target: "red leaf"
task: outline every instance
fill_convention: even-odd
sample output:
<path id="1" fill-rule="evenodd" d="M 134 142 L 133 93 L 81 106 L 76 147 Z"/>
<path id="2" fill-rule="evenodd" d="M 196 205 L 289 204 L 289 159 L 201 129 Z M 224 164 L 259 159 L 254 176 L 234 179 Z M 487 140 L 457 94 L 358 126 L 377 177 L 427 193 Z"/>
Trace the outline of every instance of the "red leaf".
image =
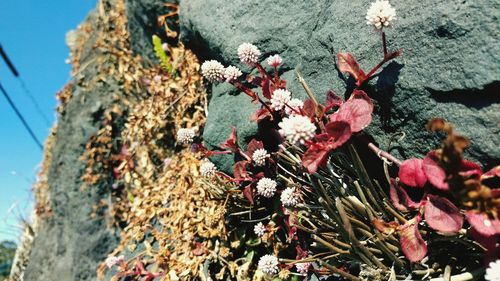
<path id="1" fill-rule="evenodd" d="M 346 72 L 350 74 L 356 81 L 358 85 L 366 78 L 366 74 L 364 72 L 360 67 L 358 63 L 352 54 L 348 53 L 338 53 L 337 56 L 337 64 L 339 71 L 343 72 L 344 73 Z"/>
<path id="2" fill-rule="evenodd" d="M 415 217 L 414 219 L 408 221 L 401 227 L 399 232 L 400 238 L 400 242 L 401 248 L 405 256 L 412 262 L 417 262 L 422 260 L 426 256 L 427 252 L 427 246 L 425 242 L 422 238 L 420 233 L 418 229 L 419 217 Z"/>
<path id="3" fill-rule="evenodd" d="M 256 121 L 257 123 L 261 121 L 270 118 L 268 119 L 272 119 L 272 115 L 270 113 L 266 108 L 261 108 L 263 109 L 259 109 L 249 118 L 253 121 Z"/>
<path id="4" fill-rule="evenodd" d="M 306 99 L 304 102 L 304 104 L 302 110 L 305 116 L 309 117 L 311 118 L 315 116 L 316 112 L 316 106 L 314 102 L 310 99 Z"/>
<path id="5" fill-rule="evenodd" d="M 244 187 L 243 192 L 244 195 L 250 203 L 252 206 L 254 203 L 253 197 L 252 184 L 250 184 Z"/>
<path id="6" fill-rule="evenodd" d="M 447 182 L 445 182 L 446 176 L 445 171 L 438 165 L 436 152 L 431 150 L 423 160 L 423 169 L 428 180 L 432 185 L 441 190 L 448 191 L 449 187 Z"/>
<path id="7" fill-rule="evenodd" d="M 351 136 L 351 129 L 349 123 L 342 121 L 336 121 L 332 122 L 329 122 L 325 127 L 326 131 L 328 134 L 332 139 L 330 139 L 331 144 L 330 145 L 330 149 L 334 149 L 344 144 Z"/>
<path id="8" fill-rule="evenodd" d="M 401 181 L 406 185 L 412 187 L 423 187 L 427 180 L 426 176 L 423 169 L 423 160 L 414 158 L 404 161 L 400 167 L 399 172 L 399 177 Z"/>
<path id="9" fill-rule="evenodd" d="M 318 134 L 314 136 L 314 140 L 319 143 L 320 142 L 328 142 L 330 139 L 331 138 L 329 134 L 327 133 L 321 133 L 319 134 Z"/>
<path id="10" fill-rule="evenodd" d="M 355 89 L 352 93 L 349 99 L 362 99 L 366 101 L 372 105 L 372 100 L 365 92 L 361 90 Z"/>
<path id="11" fill-rule="evenodd" d="M 234 164 L 233 169 L 234 178 L 238 181 L 242 181 L 251 179 L 246 171 L 247 161 L 243 160 L 244 161 L 239 161 Z"/>
<path id="12" fill-rule="evenodd" d="M 390 199 L 395 208 L 402 212 L 407 212 L 409 207 L 411 209 L 415 209 L 419 208 L 420 204 L 413 201 L 402 187 L 400 187 L 394 179 L 391 179 L 390 190 Z"/>
<path id="13" fill-rule="evenodd" d="M 262 80 L 261 81 L 261 86 L 260 84 L 262 91 L 263 95 L 266 99 L 270 100 L 272 95 L 272 93 L 270 85 L 270 80 L 266 77 L 268 76 L 264 76 Z"/>
<path id="14" fill-rule="evenodd" d="M 467 211 L 466 216 L 467 220 L 474 230 L 475 230 L 482 235 L 486 236 L 490 236 L 500 234 L 500 220 L 496 219 L 490 219 L 486 214 L 482 213 L 476 213 L 473 211 Z"/>
<path id="15" fill-rule="evenodd" d="M 232 151 L 233 152 L 237 152 L 239 148 L 238 149 L 237 139 L 237 135 L 236 126 L 235 128 L 233 125 L 232 130 L 228 138 L 225 142 L 221 143 L 220 146 L 223 149 L 228 149 Z"/>
<path id="16" fill-rule="evenodd" d="M 446 198 L 430 194 L 427 201 L 425 205 L 425 211 L 424 215 L 427 223 L 430 227 L 438 231 L 445 232 L 451 232 L 451 233 L 459 231 L 462 227 L 463 223 L 463 218 L 458 208 L 451 202 Z"/>
<path id="17" fill-rule="evenodd" d="M 337 112 L 336 112 L 331 116 L 330 121 L 343 121 L 349 123 L 351 128 L 351 132 L 354 133 L 358 132 L 362 130 L 372 122 L 373 103 L 363 98 L 352 98 L 347 101 L 340 106 Z"/>
<path id="18" fill-rule="evenodd" d="M 330 148 L 324 145 L 316 143 L 317 144 L 312 144 L 304 154 L 302 160 L 302 165 L 307 169 L 309 173 L 315 173 L 319 167 L 324 165 L 326 162 L 330 149 Z"/>
<path id="19" fill-rule="evenodd" d="M 327 111 L 335 107 L 342 105 L 344 101 L 343 100 L 342 98 L 337 95 L 331 90 L 329 90 L 326 94 L 326 99 L 325 106 L 326 106 L 324 110 Z"/>
<path id="20" fill-rule="evenodd" d="M 255 139 L 252 139 L 247 146 L 247 152 L 246 154 L 250 157 L 252 157 L 253 154 L 256 150 L 264 148 L 263 143 L 262 141 L 259 141 Z"/>

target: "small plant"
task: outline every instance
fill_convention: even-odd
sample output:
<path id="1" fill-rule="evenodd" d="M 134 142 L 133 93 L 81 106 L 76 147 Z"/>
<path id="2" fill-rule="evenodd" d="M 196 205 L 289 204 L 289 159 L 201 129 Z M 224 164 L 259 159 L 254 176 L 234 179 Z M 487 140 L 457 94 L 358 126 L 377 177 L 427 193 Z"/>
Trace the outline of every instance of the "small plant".
<path id="1" fill-rule="evenodd" d="M 175 71 L 170 58 L 168 56 L 165 49 L 169 49 L 167 43 L 162 43 L 161 39 L 156 35 L 153 35 L 152 38 L 153 48 L 163 70 L 172 75 Z"/>
<path id="2" fill-rule="evenodd" d="M 319 101 L 299 73 L 298 78 L 309 98 L 303 101 L 295 98 L 279 75 L 278 68 L 284 61 L 278 54 L 266 58 L 271 74 L 260 64 L 261 51 L 254 44 L 242 43 L 236 51 L 241 62 L 256 69 L 259 75 L 244 74 L 237 66 L 224 67 L 220 62 L 214 60 L 206 61 L 201 67 L 201 72 L 208 81 L 214 83 L 225 82 L 230 83 L 261 106 L 251 118 L 257 123 L 266 122 L 266 139 L 252 139 L 245 150 L 238 146 L 236 128 L 232 128 L 229 137 L 214 150 L 209 150 L 201 143 L 194 143 L 192 148 L 208 157 L 218 154 L 234 154 L 233 176 L 217 171 L 213 162 L 204 162 L 200 173 L 227 187 L 225 191 L 230 199 L 228 206 L 228 225 L 233 228 L 238 241 L 246 244 L 245 250 L 235 250 L 245 260 L 254 262 L 256 274 L 286 279 L 292 276 L 329 275 L 334 274 L 349 280 L 370 280 L 423 279 L 431 276 L 468 274 L 474 279 L 485 272 L 482 263 L 493 259 L 498 253 L 500 194 L 491 184 L 500 177 L 500 166 L 484 174 L 479 165 L 463 159 L 463 151 L 469 144 L 467 139 L 454 133 L 450 124 L 439 118 L 429 121 L 428 130 L 448 133 L 441 148 L 430 152 L 424 159 L 400 160 L 365 139 L 363 130 L 371 123 L 374 103 L 362 88 L 384 64 L 402 54 L 401 50 L 389 52 L 384 29 L 391 26 L 395 17 L 395 11 L 387 0 L 376 0 L 367 12 L 366 20 L 381 34 L 383 57 L 379 64 L 365 74 L 351 53 L 337 54 L 337 66 L 339 70 L 352 76 L 356 82 L 356 87 L 346 101 L 329 90 L 324 101 Z M 385 176 L 377 177 L 370 173 L 358 151 L 361 146 L 369 148 L 383 160 Z M 399 166 L 399 179 L 389 171 L 388 165 Z M 178 143 L 186 143 L 183 138 L 178 138 Z"/>

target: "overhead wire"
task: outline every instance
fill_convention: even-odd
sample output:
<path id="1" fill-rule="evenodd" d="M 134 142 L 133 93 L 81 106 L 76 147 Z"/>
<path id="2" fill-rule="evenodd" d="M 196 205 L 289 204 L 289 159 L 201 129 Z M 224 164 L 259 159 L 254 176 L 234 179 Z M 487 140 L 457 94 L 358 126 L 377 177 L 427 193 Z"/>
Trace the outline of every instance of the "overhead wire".
<path id="1" fill-rule="evenodd" d="M 47 126 L 50 126 L 50 122 L 49 119 L 43 111 L 40 106 L 36 99 L 28 88 L 26 84 L 22 78 L 9 57 L 4 50 L 1 44 L 0 45 L 0 55 L 3 59 L 11 72 L 17 79 L 21 85 L 25 94 L 27 95 L 31 102 L 34 106 L 38 114 L 43 119 Z"/>
<path id="2" fill-rule="evenodd" d="M 18 109 L 9 95 L 1 83 L 0 84 L 0 91 L 4 96 L 7 100 L 9 105 L 13 109 L 17 116 L 20 120 L 25 128 L 28 132 L 33 140 L 42 151 L 43 151 L 43 146 L 41 142 L 38 139 L 31 128 L 22 114 Z"/>

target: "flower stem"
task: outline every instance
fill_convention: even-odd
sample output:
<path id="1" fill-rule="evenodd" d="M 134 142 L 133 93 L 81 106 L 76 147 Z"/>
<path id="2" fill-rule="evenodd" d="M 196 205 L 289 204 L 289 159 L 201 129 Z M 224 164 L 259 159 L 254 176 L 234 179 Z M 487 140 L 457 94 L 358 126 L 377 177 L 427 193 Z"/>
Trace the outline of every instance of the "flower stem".
<path id="1" fill-rule="evenodd" d="M 255 65 L 262 77 L 264 80 L 264 76 L 271 81 L 273 80 L 272 76 L 268 74 L 260 63 L 256 63 Z"/>
<path id="2" fill-rule="evenodd" d="M 382 150 L 376 146 L 372 143 L 369 143 L 368 146 L 371 150 L 375 152 L 379 158 L 384 159 L 384 158 L 398 165 L 399 167 L 402 163 L 402 162 L 394 156 L 387 152 Z"/>
<path id="3" fill-rule="evenodd" d="M 239 81 L 235 81 L 231 83 L 231 84 L 241 91 L 248 95 L 248 96 L 252 98 L 253 101 L 257 100 L 257 101 L 261 103 L 261 105 L 267 109 L 272 116 L 273 116 L 273 112 L 269 106 L 259 97 L 257 93 L 253 92 L 252 90 L 245 86 L 240 82 Z"/>
<path id="4" fill-rule="evenodd" d="M 388 53 L 387 48 L 386 36 L 384 31 L 381 31 L 382 42 L 384 55 L 384 58 L 386 58 Z"/>

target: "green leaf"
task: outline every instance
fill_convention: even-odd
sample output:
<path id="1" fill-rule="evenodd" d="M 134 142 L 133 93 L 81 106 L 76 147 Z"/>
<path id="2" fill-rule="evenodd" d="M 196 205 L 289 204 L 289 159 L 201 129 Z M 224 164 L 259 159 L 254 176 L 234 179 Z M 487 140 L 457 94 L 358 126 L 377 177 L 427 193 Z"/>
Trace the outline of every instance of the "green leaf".
<path id="1" fill-rule="evenodd" d="M 133 203 L 135 198 L 134 198 L 133 194 L 129 191 L 127 193 L 127 197 L 130 203 Z"/>
<path id="2" fill-rule="evenodd" d="M 160 38 L 156 35 L 153 35 L 152 38 L 153 48 L 162 68 L 169 73 L 172 74 L 174 73 L 174 70 L 170 60 L 162 46 L 162 42 Z"/>

